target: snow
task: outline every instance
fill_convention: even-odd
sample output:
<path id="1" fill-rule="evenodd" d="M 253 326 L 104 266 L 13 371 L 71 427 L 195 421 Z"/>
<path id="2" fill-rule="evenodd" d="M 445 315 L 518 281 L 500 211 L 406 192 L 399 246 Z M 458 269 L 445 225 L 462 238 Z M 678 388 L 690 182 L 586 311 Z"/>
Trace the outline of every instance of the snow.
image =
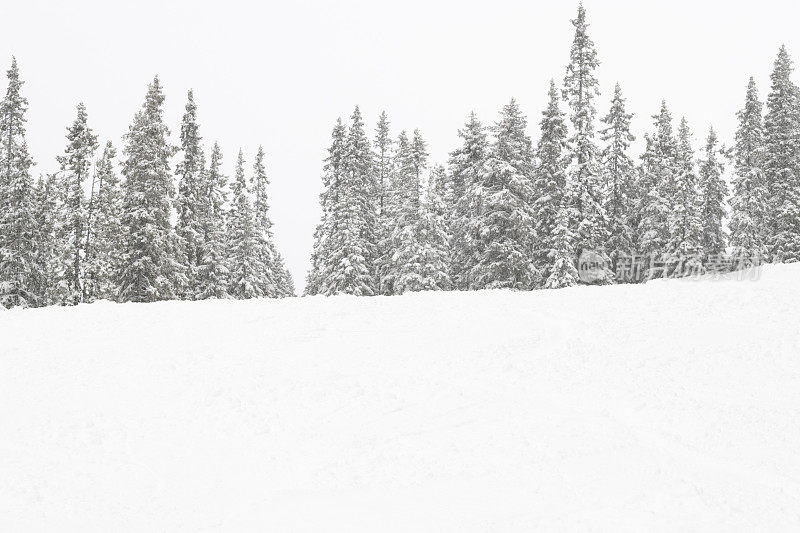
<path id="1" fill-rule="evenodd" d="M 71 530 L 89 531 L 164 530 L 357 531 L 654 530 L 797 531 L 800 526 L 800 264 L 765 267 L 758 281 L 661 281 L 635 286 L 587 287 L 531 292 L 425 293 L 391 297 L 109 304 L 0 312 L 0 531 Z"/>

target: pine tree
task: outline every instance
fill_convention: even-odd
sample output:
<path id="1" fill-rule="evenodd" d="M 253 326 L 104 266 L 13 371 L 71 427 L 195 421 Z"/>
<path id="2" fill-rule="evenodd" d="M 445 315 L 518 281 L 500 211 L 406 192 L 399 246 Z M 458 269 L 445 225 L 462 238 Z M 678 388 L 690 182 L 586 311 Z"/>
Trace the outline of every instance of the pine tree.
<path id="1" fill-rule="evenodd" d="M 477 214 L 475 233 L 478 244 L 477 254 L 472 260 L 469 275 L 472 289 L 511 288 L 521 290 L 533 289 L 540 282 L 540 275 L 534 266 L 532 235 L 534 225 L 532 203 L 533 159 L 531 141 L 525 132 L 527 122 L 514 99 L 503 108 L 500 120 L 494 128 L 495 139 L 490 148 L 480 193 L 482 202 Z"/>
<path id="2" fill-rule="evenodd" d="M 451 237 L 448 232 L 447 219 L 447 209 L 445 200 L 448 177 L 443 166 L 438 165 L 433 168 L 427 184 L 425 196 L 422 205 L 416 233 L 418 239 L 420 252 L 419 290 L 450 290 L 452 286 L 449 263 Z"/>
<path id="3" fill-rule="evenodd" d="M 88 223 L 91 231 L 87 238 L 86 253 L 86 276 L 87 300 L 106 299 L 110 300 L 116 298 L 114 279 L 120 267 L 120 253 L 123 243 L 121 238 L 122 232 L 121 214 L 123 201 L 119 178 L 114 168 L 114 161 L 117 151 L 109 140 L 96 167 L 97 188 L 92 197 L 92 216 Z"/>
<path id="4" fill-rule="evenodd" d="M 543 280 L 548 280 L 553 270 L 554 251 L 556 242 L 557 217 L 563 206 L 566 185 L 567 147 L 567 128 L 564 118 L 564 114 L 559 108 L 558 94 L 554 81 L 550 80 L 549 101 L 540 123 L 541 136 L 537 148 L 537 164 L 533 186 L 534 240 L 534 254 L 536 267 L 541 272 Z M 566 253 L 569 249 L 563 248 L 560 253 Z M 563 239 L 563 234 L 557 236 Z"/>
<path id="5" fill-rule="evenodd" d="M 201 189 L 204 181 L 205 162 L 197 120 L 197 108 L 193 96 L 193 91 L 189 89 L 187 102 L 182 120 L 180 136 L 183 159 L 177 166 L 177 174 L 179 178 L 177 197 L 175 203 L 177 214 L 176 232 L 180 238 L 185 257 L 187 281 L 186 296 L 192 297 L 197 291 L 197 270 L 200 265 L 203 246 L 202 212 L 204 203 L 208 200 L 203 198 Z"/>
<path id="6" fill-rule="evenodd" d="M 556 224 L 552 232 L 552 242 L 549 254 L 549 261 L 552 265 L 549 275 L 544 284 L 544 288 L 553 289 L 578 285 L 578 273 L 574 263 L 575 251 L 572 244 L 575 238 L 569 226 L 569 213 L 567 208 L 561 206 L 558 210 L 556 217 Z"/>
<path id="7" fill-rule="evenodd" d="M 254 198 L 254 223 L 256 239 L 256 254 L 262 295 L 272 298 L 280 297 L 285 289 L 282 285 L 282 273 L 283 267 L 279 263 L 279 256 L 275 247 L 272 229 L 272 222 L 269 216 L 269 204 L 267 190 L 269 183 L 264 161 L 265 155 L 263 148 L 259 145 L 253 170 L 253 175 L 251 184 Z"/>
<path id="8" fill-rule="evenodd" d="M 734 175 L 732 179 L 733 193 L 731 200 L 730 242 L 732 249 L 731 255 L 735 262 L 743 267 L 749 267 L 759 263 L 767 256 L 768 250 L 767 246 L 768 194 L 764 177 L 764 135 L 762 117 L 763 104 L 759 101 L 755 81 L 751 76 L 747 89 L 745 107 L 737 113 L 739 124 L 736 134 L 736 142 L 734 154 Z"/>
<path id="9" fill-rule="evenodd" d="M 233 196 L 228 228 L 228 250 L 227 254 L 230 283 L 228 291 L 232 297 L 239 299 L 249 299 L 263 296 L 262 289 L 264 285 L 261 275 L 263 271 L 258 262 L 256 234 L 254 230 L 253 212 L 248 193 L 245 177 L 243 153 L 240 149 L 237 160 L 235 178 L 232 187 Z"/>
<path id="10" fill-rule="evenodd" d="M 679 275 L 702 270 L 701 253 L 702 253 L 703 225 L 701 217 L 701 207 L 699 185 L 695 166 L 694 153 L 691 143 L 691 134 L 687 121 L 683 118 L 679 124 L 676 157 L 676 171 L 671 205 L 672 209 L 668 216 L 669 237 L 666 246 L 666 252 L 670 259 L 670 274 Z"/>
<path id="11" fill-rule="evenodd" d="M 168 143 L 169 130 L 163 121 L 163 106 L 164 98 L 159 80 L 156 76 L 149 86 L 143 107 L 136 115 L 125 138 L 126 142 L 122 170 L 124 177 L 122 219 L 124 240 L 118 284 L 120 301 L 149 302 L 174 298 L 185 281 L 183 269 L 178 259 L 178 238 L 170 223 L 171 203 L 174 192 L 168 160 L 175 154 L 175 148 Z"/>
<path id="12" fill-rule="evenodd" d="M 478 216 L 481 212 L 485 166 L 489 151 L 489 145 L 485 129 L 474 113 L 471 113 L 465 126 L 457 132 L 462 141 L 462 145 L 451 153 L 449 161 L 450 197 L 445 199 L 451 214 L 448 221 L 451 237 L 450 276 L 455 288 L 465 291 L 474 287 L 470 275 L 479 253 L 480 247 Z"/>
<path id="13" fill-rule="evenodd" d="M 764 172 L 768 189 L 770 210 L 770 248 L 772 260 L 779 262 L 793 262 L 800 261 L 800 90 L 791 80 L 793 67 L 786 48 L 782 46 L 777 57 L 771 77 L 772 83 L 771 91 L 767 99 L 767 112 L 764 123 L 765 137 L 765 149 Z"/>
<path id="14" fill-rule="evenodd" d="M 375 295 L 374 278 L 375 245 L 374 196 L 371 186 L 372 159 L 369 141 L 366 136 L 360 112 L 357 106 L 351 118 L 351 123 L 344 146 L 341 176 L 341 183 L 337 188 L 337 197 L 333 198 L 331 209 L 332 223 L 330 257 L 324 267 L 324 294 Z"/>
<path id="15" fill-rule="evenodd" d="M 88 208 L 84 190 L 86 180 L 91 170 L 93 156 L 97 146 L 97 138 L 92 132 L 87 123 L 87 113 L 83 102 L 77 105 L 77 117 L 67 131 L 68 144 L 63 156 L 57 157 L 61 167 L 59 188 L 60 192 L 59 213 L 55 236 L 59 245 L 58 299 L 62 304 L 75 305 L 86 300 L 87 296 L 84 275 L 87 237 L 89 233 L 88 222 Z"/>
<path id="16" fill-rule="evenodd" d="M 386 113 L 382 111 L 377 126 L 373 146 L 373 171 L 375 175 L 374 181 L 376 185 L 376 259 L 376 277 L 375 284 L 380 292 L 384 284 L 383 278 L 388 267 L 389 259 L 386 248 L 389 241 L 392 221 L 389 211 L 390 197 L 392 193 L 391 182 L 393 167 L 393 142 L 390 136 L 390 125 Z"/>
<path id="17" fill-rule="evenodd" d="M 34 218 L 37 230 L 35 241 L 36 245 L 35 254 L 35 271 L 41 273 L 30 288 L 30 293 L 37 295 L 39 306 L 53 305 L 56 301 L 55 289 L 57 265 L 55 228 L 56 224 L 58 187 L 56 175 L 52 174 L 38 178 L 35 190 L 35 204 Z"/>
<path id="18" fill-rule="evenodd" d="M 607 249 L 612 265 L 612 270 L 616 270 L 617 262 L 620 256 L 633 254 L 635 246 L 635 239 L 633 215 L 635 207 L 636 191 L 636 175 L 635 164 L 628 154 L 631 143 L 636 139 L 630 132 L 630 124 L 633 114 L 627 113 L 620 86 L 616 84 L 610 112 L 600 120 L 607 126 L 600 133 L 605 145 L 602 155 L 603 178 L 606 198 L 605 208 L 609 222 L 609 233 Z"/>
<path id="19" fill-rule="evenodd" d="M 725 215 L 725 199 L 728 194 L 727 184 L 723 178 L 724 166 L 721 160 L 716 133 L 712 127 L 709 132 L 706 144 L 704 157 L 701 161 L 699 172 L 700 202 L 700 216 L 702 227 L 702 247 L 705 258 L 723 255 L 726 249 L 726 236 L 723 229 L 723 219 Z"/>
<path id="20" fill-rule="evenodd" d="M 338 230 L 334 207 L 339 204 L 339 198 L 344 194 L 344 170 L 345 142 L 347 135 L 346 127 L 338 118 L 332 132 L 332 140 L 325 163 L 322 180 L 324 189 L 320 195 L 321 219 L 315 230 L 311 266 L 307 276 L 305 291 L 305 295 L 330 294 L 328 283 L 329 267 L 332 261 L 334 241 L 334 233 Z"/>
<path id="21" fill-rule="evenodd" d="M 21 93 L 23 83 L 20 79 L 16 58 L 7 72 L 8 80 L 7 92 L 0 106 L 0 305 L 8 308 L 16 306 L 33 307 L 42 304 L 41 295 L 35 293 L 33 287 L 41 287 L 45 282 L 45 273 L 41 271 L 36 255 L 39 234 L 34 216 L 35 196 L 34 184 L 29 171 L 33 163 L 29 154 L 25 137 L 25 126 L 28 101 Z"/>
<path id="22" fill-rule="evenodd" d="M 640 252 L 652 258 L 666 253 L 669 236 L 669 219 L 673 211 L 673 199 L 675 192 L 675 182 L 677 171 L 677 144 L 673 135 L 672 119 L 665 102 L 662 102 L 660 113 L 653 117 L 656 131 L 650 136 L 645 136 L 646 150 L 642 157 L 642 164 L 640 170 L 640 189 L 636 206 L 636 221 L 638 228 Z"/>
<path id="23" fill-rule="evenodd" d="M 195 299 L 222 299 L 230 297 L 227 290 L 229 272 L 224 258 L 225 250 L 225 219 L 224 206 L 226 199 L 225 187 L 228 180 L 221 171 L 222 155 L 219 145 L 215 142 L 210 158 L 208 171 L 202 174 L 204 179 L 200 185 L 200 190 L 204 201 L 201 207 L 200 216 L 200 225 L 203 245 L 200 249 L 200 263 L 197 269 L 197 287 L 195 295 Z"/>
<path id="24" fill-rule="evenodd" d="M 606 246 L 608 238 L 607 221 L 600 180 L 600 171 L 595 136 L 594 123 L 596 112 L 593 101 L 600 94 L 597 80 L 594 73 L 599 64 L 594 44 L 587 32 L 588 26 L 584 7 L 580 3 L 576 19 L 571 21 L 575 29 L 575 33 L 564 83 L 563 96 L 570 106 L 570 119 L 573 126 L 573 133 L 569 140 L 571 165 L 568 170 L 568 196 L 578 252 L 583 249 L 590 249 L 602 254 Z"/>

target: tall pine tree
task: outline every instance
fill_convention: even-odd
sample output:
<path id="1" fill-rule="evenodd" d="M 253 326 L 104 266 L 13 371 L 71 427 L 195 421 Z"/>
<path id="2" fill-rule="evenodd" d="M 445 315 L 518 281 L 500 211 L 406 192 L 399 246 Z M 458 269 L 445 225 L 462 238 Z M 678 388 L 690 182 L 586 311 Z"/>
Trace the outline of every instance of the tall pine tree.
<path id="1" fill-rule="evenodd" d="M 224 206 L 226 199 L 226 188 L 227 178 L 222 172 L 222 154 L 219 145 L 215 143 L 212 150 L 208 170 L 202 174 L 204 179 L 200 185 L 200 191 L 204 200 L 200 209 L 200 225 L 203 245 L 200 249 L 199 265 L 197 269 L 197 286 L 195 294 L 195 299 L 222 299 L 230 297 L 227 291 L 228 279 L 228 270 L 225 259 L 225 217 Z"/>
<path id="2" fill-rule="evenodd" d="M 239 299 L 247 299 L 263 296 L 263 269 L 259 266 L 258 245 L 254 225 L 253 211 L 248 194 L 244 166 L 244 156 L 240 149 L 237 159 L 235 177 L 232 187 L 232 204 L 229 218 L 227 246 L 227 257 L 230 282 L 228 291 L 232 297 Z"/>
<path id="3" fill-rule="evenodd" d="M 725 201 L 728 194 L 727 185 L 723 177 L 724 168 L 716 133 L 712 127 L 707 138 L 704 155 L 701 161 L 699 172 L 700 202 L 700 216 L 702 228 L 702 245 L 704 256 L 707 258 L 724 254 L 726 249 L 726 237 L 723 227 L 723 220 L 726 214 Z"/>

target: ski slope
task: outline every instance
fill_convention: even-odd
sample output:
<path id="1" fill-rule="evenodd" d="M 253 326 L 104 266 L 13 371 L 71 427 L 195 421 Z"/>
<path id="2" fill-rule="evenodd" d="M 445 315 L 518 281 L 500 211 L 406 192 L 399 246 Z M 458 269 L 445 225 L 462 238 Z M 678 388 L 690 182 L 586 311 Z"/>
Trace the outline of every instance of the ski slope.
<path id="1" fill-rule="evenodd" d="M 0 531 L 511 531 L 566 530 L 635 531 L 799 531 L 800 520 L 800 265 L 765 266 L 759 281 L 659 281 L 637 286 L 586 287 L 534 292 L 426 293 L 392 297 L 110 304 L 0 312 Z"/>

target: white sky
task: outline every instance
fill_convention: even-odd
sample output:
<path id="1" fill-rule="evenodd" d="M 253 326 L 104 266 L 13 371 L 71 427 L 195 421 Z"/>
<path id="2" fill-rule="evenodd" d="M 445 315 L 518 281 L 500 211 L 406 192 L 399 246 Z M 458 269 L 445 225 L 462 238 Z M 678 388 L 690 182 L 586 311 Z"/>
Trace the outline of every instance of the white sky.
<path id="1" fill-rule="evenodd" d="M 74 0 L 67 2 L 16 1 L 3 6 L 3 29 L 0 34 L 2 70 L 16 54 L 30 104 L 28 142 L 40 173 L 56 170 L 55 157 L 65 149 L 65 128 L 73 121 L 78 101 L 87 105 L 91 125 L 103 144 L 108 138 L 121 148 L 121 138 L 143 100 L 147 84 L 157 72 L 165 86 L 167 116 L 176 145 L 187 89 L 194 88 L 203 138 L 208 146 L 217 139 L 224 150 L 227 173 L 232 174 L 236 153 L 242 146 L 249 166 L 259 143 L 266 149 L 273 219 L 278 243 L 301 290 L 309 261 L 313 230 L 317 222 L 321 167 L 335 118 L 347 118 L 358 103 L 371 133 L 380 110 L 388 112 L 395 136 L 401 129 L 421 128 L 435 162 L 443 162 L 457 143 L 456 133 L 473 109 L 486 124 L 495 120 L 499 109 L 514 95 L 530 119 L 529 132 L 535 141 L 550 77 L 561 83 L 567 62 L 577 1 L 432 1 L 242 2 L 140 1 L 128 4 Z M 768 76 L 779 45 L 784 42 L 795 59 L 800 58 L 800 3 L 796 0 L 643 2 L 639 0 L 585 0 L 591 31 L 602 64 L 598 72 L 603 93 L 598 110 L 604 115 L 615 82 L 619 81 L 635 116 L 633 126 L 637 138 L 650 129 L 650 118 L 665 97 L 676 120 L 684 114 L 692 125 L 698 150 L 711 123 L 727 145 L 732 143 L 736 112 L 742 105 L 748 76 L 755 75 L 763 99 L 768 90 Z"/>

